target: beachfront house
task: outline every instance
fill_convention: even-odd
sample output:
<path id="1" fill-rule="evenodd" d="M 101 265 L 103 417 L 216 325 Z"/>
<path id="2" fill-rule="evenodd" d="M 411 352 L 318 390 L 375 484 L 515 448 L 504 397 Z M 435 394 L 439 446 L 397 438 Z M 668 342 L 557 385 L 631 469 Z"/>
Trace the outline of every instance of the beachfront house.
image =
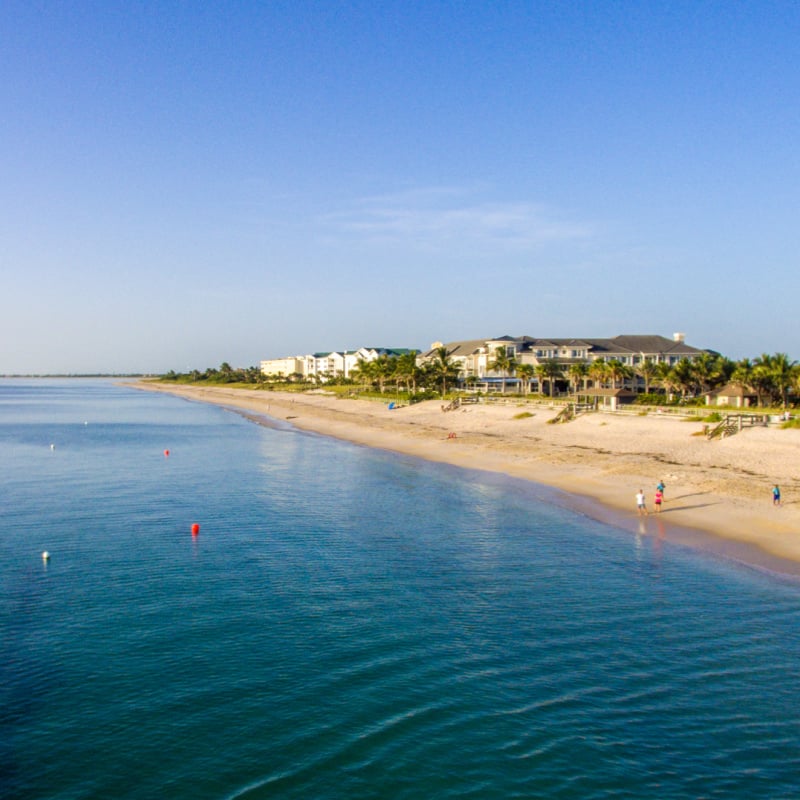
<path id="1" fill-rule="evenodd" d="M 636 392 L 628 389 L 595 387 L 581 392 L 578 395 L 579 402 L 585 402 L 596 409 L 600 409 L 608 411 L 616 411 L 623 406 L 632 403 L 636 397 Z"/>
<path id="2" fill-rule="evenodd" d="M 758 405 L 758 397 L 756 393 L 740 384 L 729 383 L 719 389 L 709 392 L 705 396 L 706 405 L 711 405 L 741 408 L 745 408 Z"/>

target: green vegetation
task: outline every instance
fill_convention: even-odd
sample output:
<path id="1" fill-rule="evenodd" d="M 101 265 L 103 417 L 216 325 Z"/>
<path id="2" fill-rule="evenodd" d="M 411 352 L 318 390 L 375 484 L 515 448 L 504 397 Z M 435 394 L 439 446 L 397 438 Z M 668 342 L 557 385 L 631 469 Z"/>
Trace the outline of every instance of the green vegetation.
<path id="1" fill-rule="evenodd" d="M 712 412 L 714 413 L 706 414 L 694 413 L 689 416 L 683 417 L 682 421 L 691 423 L 692 422 L 719 422 L 722 418 L 718 412 Z"/>
<path id="2" fill-rule="evenodd" d="M 752 395 L 758 408 L 785 408 L 791 403 L 800 403 L 800 365 L 784 353 L 768 354 L 764 353 L 752 360 L 748 359 L 733 361 L 719 354 L 708 352 L 693 360 L 683 359 L 674 365 L 654 364 L 647 360 L 636 366 L 632 372 L 645 383 L 645 393 L 636 398 L 636 402 L 645 405 L 659 405 L 704 406 L 706 395 L 728 384 L 739 387 L 747 394 Z M 608 367 L 594 365 L 589 369 L 599 371 L 598 380 L 609 380 L 602 375 L 604 369 L 608 374 Z M 660 389 L 661 393 L 651 392 L 650 386 Z"/>
<path id="3" fill-rule="evenodd" d="M 592 388 L 619 389 L 637 383 L 646 390 L 634 400 L 638 405 L 668 407 L 706 407 L 706 395 L 728 384 L 740 387 L 754 399 L 750 408 L 781 409 L 800 404 L 800 365 L 784 353 L 764 354 L 752 360 L 733 361 L 717 353 L 706 352 L 693 360 L 683 359 L 672 365 L 644 359 L 633 367 L 614 359 L 566 365 L 549 358 L 535 366 L 521 363 L 504 347 L 498 347 L 492 354 L 490 369 L 502 375 L 501 392 L 506 394 L 508 377 L 515 375 L 522 380 L 522 397 L 526 399 L 533 376 L 538 378 L 539 390 L 552 398 L 569 390 L 575 395 Z M 182 373 L 171 371 L 158 379 L 176 383 L 239 386 L 268 390 L 301 391 L 322 387 L 343 396 L 362 396 L 411 403 L 426 399 L 452 397 L 454 392 L 473 391 L 478 378 L 464 375 L 446 347 L 441 345 L 426 363 L 418 364 L 416 351 L 393 356 L 383 355 L 372 361 L 360 361 L 346 378 L 340 374 L 306 377 L 300 374 L 264 376 L 258 367 L 233 368 L 225 361 L 219 367 Z"/>
<path id="4" fill-rule="evenodd" d="M 514 356 L 508 353 L 508 350 L 504 347 L 497 347 L 494 352 L 494 360 L 489 364 L 489 368 L 493 371 L 501 373 L 503 377 L 502 384 L 502 393 L 505 394 L 506 390 L 506 380 L 509 375 L 513 375 L 516 370 L 518 363 Z"/>
<path id="5" fill-rule="evenodd" d="M 533 417 L 534 415 L 533 413 L 528 411 L 523 411 L 525 412 L 516 413 L 518 414 L 514 415 L 513 419 L 523 419 Z"/>
<path id="6" fill-rule="evenodd" d="M 557 380 L 563 377 L 562 365 L 553 359 L 547 359 L 536 366 L 535 371 L 541 382 L 546 381 L 549 385 L 549 394 L 552 399 L 554 395 Z"/>
<path id="7" fill-rule="evenodd" d="M 669 401 L 664 394 L 649 392 L 649 393 L 638 394 L 633 403 L 637 405 L 656 406 L 677 405 L 679 401 L 677 398 L 673 401 Z"/>
<path id="8" fill-rule="evenodd" d="M 172 370 L 159 378 L 160 381 L 184 384 L 200 383 L 217 384 L 246 384 L 250 389 L 255 385 L 264 385 L 264 377 L 261 373 L 259 368 L 254 366 L 245 368 L 232 368 L 228 362 L 223 362 L 219 368 L 208 368 L 203 372 L 196 370 L 186 373 L 177 373 Z"/>
<path id="9" fill-rule="evenodd" d="M 159 377 L 158 381 L 181 384 L 220 385 L 270 391 L 274 390 L 302 392 L 321 388 L 340 397 L 358 397 L 379 399 L 386 402 L 394 400 L 409 404 L 439 397 L 445 398 L 452 390 L 459 388 L 458 367 L 443 346 L 432 363 L 421 366 L 416 364 L 416 351 L 397 356 L 383 355 L 373 361 L 361 361 L 346 378 L 340 374 L 323 377 L 319 376 L 308 378 L 300 374 L 269 376 L 262 374 L 258 367 L 234 369 L 226 361 L 217 368 L 209 368 L 203 371 L 193 370 L 187 373 L 169 372 Z"/>

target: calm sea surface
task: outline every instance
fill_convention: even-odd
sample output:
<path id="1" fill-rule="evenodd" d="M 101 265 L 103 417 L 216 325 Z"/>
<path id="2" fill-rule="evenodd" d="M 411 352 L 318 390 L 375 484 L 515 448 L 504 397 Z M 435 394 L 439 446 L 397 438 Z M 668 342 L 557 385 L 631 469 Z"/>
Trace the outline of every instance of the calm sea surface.
<path id="1" fill-rule="evenodd" d="M 230 411 L 100 381 L 4 380 L 0 393 L 0 797 L 204 800 L 287 798 L 798 798 L 800 787 L 800 584 L 594 522 L 550 503 L 543 489 L 357 447 L 290 429 L 257 425 Z"/>

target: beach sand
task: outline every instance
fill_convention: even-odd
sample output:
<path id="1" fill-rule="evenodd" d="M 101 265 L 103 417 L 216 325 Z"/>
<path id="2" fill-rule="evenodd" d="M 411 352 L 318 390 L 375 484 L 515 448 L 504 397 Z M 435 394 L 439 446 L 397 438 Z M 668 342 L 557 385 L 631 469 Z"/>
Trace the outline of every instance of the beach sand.
<path id="1" fill-rule="evenodd" d="M 389 410 L 387 402 L 341 398 L 322 392 L 301 393 L 173 385 L 143 381 L 138 387 L 171 393 L 192 400 L 212 403 L 289 422 L 296 427 L 360 444 L 471 469 L 492 471 L 554 487 L 557 501 L 582 513 L 619 526 L 631 532 L 709 551 L 753 566 L 800 576 L 800 429 L 752 428 L 722 440 L 708 441 L 702 434 L 703 425 L 666 415 L 601 412 L 582 415 L 567 424 L 547 424 L 560 410 L 546 405 L 522 405 L 517 402 L 466 405 L 445 413 L 439 400 Z M 661 514 L 654 514 L 653 495 L 659 479 L 667 485 Z M 650 513 L 646 518 L 637 517 L 635 496 L 640 488 L 645 492 Z M 782 488 L 783 504 L 774 508 L 770 489 L 777 483 Z M 526 410 L 533 416 L 514 418 Z"/>

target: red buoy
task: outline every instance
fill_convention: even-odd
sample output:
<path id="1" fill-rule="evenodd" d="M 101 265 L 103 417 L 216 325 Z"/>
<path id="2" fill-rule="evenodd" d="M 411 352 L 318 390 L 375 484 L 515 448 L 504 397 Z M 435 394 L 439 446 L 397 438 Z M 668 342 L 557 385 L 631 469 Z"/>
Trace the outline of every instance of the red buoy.
<path id="1" fill-rule="evenodd" d="M 200 530 L 200 526 L 198 523 L 194 523 L 191 527 L 191 532 L 193 536 L 197 536 L 198 535 Z"/>
<path id="2" fill-rule="evenodd" d="M 167 457 L 170 455 L 170 451 L 167 449 L 165 449 L 164 452 L 164 456 Z"/>

